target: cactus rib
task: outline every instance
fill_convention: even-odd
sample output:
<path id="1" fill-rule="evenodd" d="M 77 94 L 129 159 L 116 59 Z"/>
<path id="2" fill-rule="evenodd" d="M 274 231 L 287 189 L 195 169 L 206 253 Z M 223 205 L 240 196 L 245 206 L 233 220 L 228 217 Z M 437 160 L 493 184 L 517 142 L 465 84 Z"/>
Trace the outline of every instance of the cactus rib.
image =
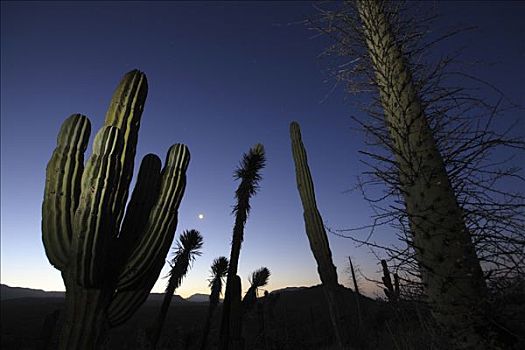
<path id="1" fill-rule="evenodd" d="M 139 170 L 136 183 L 126 210 L 119 236 L 119 248 L 123 254 L 120 259 L 125 261 L 128 257 L 129 253 L 136 244 L 139 237 L 143 232 L 148 220 L 149 214 L 158 196 L 160 179 L 161 161 L 159 157 L 153 154 L 147 154 L 142 161 Z"/>
<path id="2" fill-rule="evenodd" d="M 291 122 L 290 129 L 293 155 L 296 166 L 296 179 L 304 211 L 304 217 L 306 229 L 312 251 L 318 264 L 319 275 L 324 285 L 325 284 L 337 285 L 338 283 L 336 270 L 333 264 L 331 252 L 321 216 L 317 208 L 313 182 L 308 164 L 306 152 L 302 142 L 299 124 L 295 122 Z"/>
<path id="3" fill-rule="evenodd" d="M 115 127 L 105 127 L 96 134 L 93 149 L 93 153 L 88 162 L 82 178 L 82 189 L 79 206 L 75 214 L 73 243 L 73 247 L 77 260 L 76 266 L 78 283 L 83 286 L 90 287 L 101 285 L 106 263 L 107 247 L 114 228 L 114 217 L 111 210 L 115 197 L 114 186 L 115 188 L 120 168 L 120 163 L 119 159 L 123 141 L 119 129 Z"/>
<path id="4" fill-rule="evenodd" d="M 155 256 L 166 256 L 172 241 L 177 222 L 177 210 L 185 190 L 186 180 L 184 175 L 190 159 L 189 151 L 185 145 L 177 144 L 172 146 L 168 152 L 166 159 L 166 164 L 162 172 L 162 176 L 160 186 L 159 196 L 151 211 L 145 230 L 122 271 L 119 277 L 117 288 L 128 288 L 139 281 L 154 263 L 152 257 Z"/>
<path id="5" fill-rule="evenodd" d="M 336 269 L 332 260 L 332 256 L 322 218 L 317 208 L 313 183 L 307 160 L 306 151 L 302 142 L 300 128 L 298 123 L 292 122 L 290 126 L 290 134 L 292 146 L 292 153 L 295 165 L 297 185 L 304 211 L 304 216 L 305 226 L 311 249 L 317 263 L 319 275 L 322 283 L 337 341 L 340 348 L 348 348 L 350 339 L 350 329 L 348 320 L 344 310 L 344 302 L 340 293 Z"/>
<path id="6" fill-rule="evenodd" d="M 124 210 L 128 195 L 128 190 L 132 177 L 140 122 L 148 90 L 148 86 L 146 76 L 138 70 L 134 70 L 126 74 L 115 91 L 106 114 L 105 126 L 115 126 L 121 130 L 124 141 L 123 150 L 121 156 L 121 169 L 117 183 L 116 194 L 116 199 L 113 205 L 113 210 L 116 214 L 116 226 L 115 235 L 118 234 L 118 230 L 124 213 Z"/>
<path id="7" fill-rule="evenodd" d="M 73 114 L 63 123 L 57 139 L 57 146 L 47 166 L 45 191 L 42 209 L 44 213 L 42 220 L 42 237 L 46 253 L 52 265 L 59 269 L 63 269 L 67 264 L 72 234 L 72 219 L 79 200 L 81 178 L 84 166 L 84 153 L 89 140 L 91 126 L 88 118 L 79 114 Z"/>

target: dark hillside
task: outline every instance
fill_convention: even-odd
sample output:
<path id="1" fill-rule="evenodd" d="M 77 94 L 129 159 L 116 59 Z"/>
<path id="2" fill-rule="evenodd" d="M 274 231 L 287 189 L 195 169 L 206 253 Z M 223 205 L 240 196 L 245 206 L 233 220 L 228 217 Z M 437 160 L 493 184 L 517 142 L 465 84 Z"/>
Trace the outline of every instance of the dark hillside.
<path id="1" fill-rule="evenodd" d="M 258 299 L 258 304 L 246 313 L 244 318 L 243 337 L 245 341 L 245 349 L 256 350 L 332 349 L 334 337 L 323 292 L 319 286 L 305 288 L 288 288 L 270 293 L 269 295 Z M 428 310 L 420 304 L 402 302 L 395 305 L 382 301 L 361 297 L 362 323 L 358 325 L 355 304 L 355 295 L 351 290 L 344 288 L 342 292 L 347 300 L 346 311 L 350 315 L 355 349 L 440 349 L 435 345 L 437 340 L 443 341 L 436 332 L 435 326 L 430 320 Z M 49 329 L 53 312 L 62 308 L 64 298 L 43 297 L 10 299 L 1 301 L 1 349 L 43 349 L 45 329 Z M 177 302 L 171 304 L 159 345 L 159 349 L 198 349 L 208 306 L 207 302 L 187 302 L 178 296 Z M 123 349 L 147 349 L 145 342 L 147 329 L 158 314 L 161 303 L 161 294 L 152 296 L 127 323 L 110 331 L 107 341 L 106 349 L 116 350 Z M 222 305 L 214 315 L 209 340 L 213 350 L 217 344 L 218 332 Z M 516 319 L 508 324 L 517 335 L 520 331 L 520 321 Z M 523 305 L 521 296 L 513 305 Z M 57 344 L 51 343 L 47 349 L 55 349 Z"/>

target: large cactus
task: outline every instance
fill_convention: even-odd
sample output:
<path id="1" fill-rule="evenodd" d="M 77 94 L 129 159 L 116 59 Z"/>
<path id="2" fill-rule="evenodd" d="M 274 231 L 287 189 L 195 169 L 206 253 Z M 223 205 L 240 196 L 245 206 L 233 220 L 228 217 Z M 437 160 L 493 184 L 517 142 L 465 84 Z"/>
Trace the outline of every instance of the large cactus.
<path id="1" fill-rule="evenodd" d="M 114 94 L 104 125 L 95 137 L 92 154 L 84 169 L 84 155 L 90 136 L 90 123 L 87 117 L 79 114 L 72 115 L 64 122 L 58 135 L 57 146 L 47 166 L 45 191 L 42 209 L 42 237 L 46 253 L 51 264 L 61 271 L 66 288 L 66 305 L 59 349 L 92 349 L 99 346 L 105 329 L 120 324 L 128 319 L 145 300 L 159 275 L 174 237 L 177 221 L 177 211 L 185 189 L 185 174 L 190 158 L 187 146 L 180 144 L 173 145 L 168 152 L 164 168 L 161 172 L 161 161 L 156 155 L 147 154 L 142 161 L 135 187 L 126 211 L 125 206 L 131 181 L 140 120 L 147 93 L 147 80 L 143 73 L 135 70 L 126 74 Z"/>
<path id="2" fill-rule="evenodd" d="M 295 164 L 297 185 L 304 211 L 304 218 L 306 230 L 312 252 L 318 265 L 318 273 L 322 282 L 329 309 L 330 314 L 339 347 L 344 349 L 349 348 L 350 334 L 350 327 L 347 316 L 343 310 L 344 303 L 341 298 L 340 287 L 335 267 L 332 260 L 332 256 L 322 218 L 317 208 L 313 183 L 307 160 L 306 151 L 302 142 L 300 128 L 298 122 L 292 122 L 290 126 L 290 132 L 292 147 L 292 152 Z"/>

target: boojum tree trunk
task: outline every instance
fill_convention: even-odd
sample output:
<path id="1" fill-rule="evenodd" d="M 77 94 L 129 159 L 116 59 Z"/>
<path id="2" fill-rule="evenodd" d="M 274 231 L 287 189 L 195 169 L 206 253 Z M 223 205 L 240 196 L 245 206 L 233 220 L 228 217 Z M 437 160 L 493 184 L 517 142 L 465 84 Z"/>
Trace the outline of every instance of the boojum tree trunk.
<path id="1" fill-rule="evenodd" d="M 435 318 L 451 335 L 456 347 L 463 349 L 482 349 L 486 346 L 480 330 L 484 326 L 479 309 L 483 305 L 486 289 L 482 271 L 470 235 L 465 223 L 442 158 L 427 119 L 407 61 L 393 33 L 382 0 L 358 0 L 357 6 L 370 59 L 373 66 L 378 89 L 399 172 L 400 190 L 404 198 L 417 259 L 422 277 L 426 294 Z"/>
<path id="2" fill-rule="evenodd" d="M 322 282 L 324 291 L 329 308 L 330 315 L 339 348 L 345 349 L 349 348 L 350 336 L 350 325 L 346 314 L 343 307 L 344 303 L 342 299 L 341 291 L 341 287 L 338 282 L 337 272 L 332 260 L 332 256 L 322 218 L 317 208 L 313 183 L 308 165 L 306 151 L 302 142 L 299 124 L 293 121 L 290 126 L 290 132 L 292 147 L 292 152 L 295 164 L 297 185 L 304 211 L 304 218 L 306 230 L 312 252 L 317 263 L 318 269 L 318 273 Z"/>

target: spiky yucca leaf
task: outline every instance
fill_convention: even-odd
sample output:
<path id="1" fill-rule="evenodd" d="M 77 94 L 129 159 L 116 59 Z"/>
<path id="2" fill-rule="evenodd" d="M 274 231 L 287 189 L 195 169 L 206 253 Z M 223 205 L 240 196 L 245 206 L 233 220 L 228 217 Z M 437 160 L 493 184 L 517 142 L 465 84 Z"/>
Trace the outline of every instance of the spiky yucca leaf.
<path id="1" fill-rule="evenodd" d="M 177 250 L 174 258 L 181 255 L 185 254 L 189 254 L 192 262 L 196 256 L 200 256 L 201 254 L 200 250 L 203 245 L 203 240 L 202 236 L 199 231 L 193 229 L 189 230 L 183 232 L 177 243 Z"/>
<path id="2" fill-rule="evenodd" d="M 258 289 L 266 285 L 271 274 L 268 268 L 262 267 L 252 273 L 250 280 L 251 285 L 245 295 L 243 299 L 243 306 L 245 311 L 251 308 L 256 302 Z"/>
<path id="3" fill-rule="evenodd" d="M 211 266 L 212 278 L 219 276 L 223 277 L 227 275 L 226 274 L 228 267 L 228 260 L 226 257 L 222 256 L 221 257 L 214 259 L 214 260 Z"/>
<path id="4" fill-rule="evenodd" d="M 255 195 L 259 187 L 258 183 L 262 178 L 260 172 L 265 165 L 266 160 L 264 146 L 261 144 L 257 144 L 251 148 L 247 154 L 243 154 L 243 158 L 239 166 L 235 171 L 234 177 L 237 180 L 241 179 L 241 183 L 236 191 L 237 204 L 235 206 L 233 212 L 236 213 L 243 211 L 247 214 L 244 223 L 250 210 L 249 199 L 251 196 Z"/>
<path id="5" fill-rule="evenodd" d="M 214 286 L 218 285 L 219 293 L 222 288 L 222 279 L 226 276 L 228 268 L 229 263 L 227 258 L 223 256 L 215 259 L 214 260 L 211 266 L 211 275 L 209 280 L 209 286 L 212 290 L 212 295 L 213 293 Z"/>
<path id="6" fill-rule="evenodd" d="M 177 244 L 176 250 L 170 263 L 169 281 L 165 291 L 168 293 L 171 289 L 175 289 L 179 287 L 184 276 L 186 275 L 191 264 L 195 259 L 195 257 L 201 255 L 201 249 L 203 245 L 203 239 L 200 233 L 196 230 L 189 230 L 182 233 Z"/>
<path id="7" fill-rule="evenodd" d="M 255 286 L 255 288 L 259 288 L 266 285 L 271 274 L 268 268 L 264 267 L 261 268 L 253 272 L 251 277 L 250 282 L 252 286 Z"/>

